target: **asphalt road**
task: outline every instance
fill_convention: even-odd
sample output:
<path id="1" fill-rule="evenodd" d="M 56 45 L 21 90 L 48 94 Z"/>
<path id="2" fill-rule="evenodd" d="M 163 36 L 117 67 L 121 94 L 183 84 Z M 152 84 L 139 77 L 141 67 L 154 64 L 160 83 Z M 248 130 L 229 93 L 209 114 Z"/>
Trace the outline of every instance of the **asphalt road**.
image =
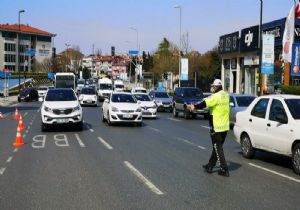
<path id="1" fill-rule="evenodd" d="M 230 178 L 221 177 L 217 173 L 207 174 L 203 172 L 201 165 L 206 163 L 210 155 L 211 147 L 207 121 L 200 118 L 194 120 L 174 119 L 170 113 L 159 113 L 159 118 L 154 120 L 144 120 L 142 127 L 126 125 L 109 126 L 101 121 L 101 111 L 99 107 L 84 107 L 84 131 L 74 131 L 70 128 L 58 128 L 53 131 L 41 132 L 40 125 L 40 102 L 17 104 L 23 116 L 26 128 L 23 132 L 25 145 L 17 150 L 12 145 L 15 139 L 17 123 L 13 118 L 14 107 L 0 107 L 0 111 L 4 113 L 5 119 L 0 119 L 0 209 L 294 209 L 299 209 L 300 177 L 294 174 L 291 167 L 290 158 L 268 153 L 258 152 L 254 160 L 244 159 L 240 153 L 240 147 L 233 139 L 232 131 L 229 132 L 225 145 L 225 155 L 229 164 Z"/>

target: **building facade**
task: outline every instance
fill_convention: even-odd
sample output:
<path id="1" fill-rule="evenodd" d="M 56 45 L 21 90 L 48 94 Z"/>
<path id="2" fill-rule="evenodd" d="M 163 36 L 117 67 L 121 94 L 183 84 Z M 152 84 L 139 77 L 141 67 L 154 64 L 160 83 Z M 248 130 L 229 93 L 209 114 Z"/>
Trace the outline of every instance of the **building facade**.
<path id="1" fill-rule="evenodd" d="M 259 58 L 260 54 L 259 43 L 259 25 L 255 25 L 229 34 L 224 35 L 219 38 L 219 50 L 222 60 L 222 71 L 221 75 L 224 87 L 228 91 L 232 93 L 242 93 L 255 95 L 259 92 L 268 90 L 260 90 L 260 67 Z M 275 38 L 274 51 L 275 58 L 274 63 L 278 63 L 281 64 L 282 40 L 286 18 L 281 19 L 266 23 L 262 25 L 263 34 L 273 34 Z M 264 81 L 271 91 L 274 89 L 274 85 L 278 85 L 283 83 L 283 76 L 290 78 L 289 72 L 284 72 L 283 66 L 280 65 L 275 67 L 275 71 L 273 75 L 266 76 Z M 296 20 L 295 25 L 295 38 L 294 43 L 300 43 L 300 34 L 297 32 L 298 28 L 300 33 L 300 20 Z M 291 84 L 295 84 L 300 79 L 296 77 L 291 77 L 290 82 Z"/>
<path id="2" fill-rule="evenodd" d="M 25 71 L 31 71 L 35 61 L 42 63 L 46 58 L 52 58 L 54 49 L 52 40 L 55 34 L 50 33 L 37 28 L 32 27 L 28 25 L 20 25 L 20 31 L 19 29 L 19 25 L 0 24 L 0 70 L 7 69 L 13 71 L 18 71 L 16 70 Z M 18 69 L 18 56 L 19 58 L 19 65 L 20 69 Z M 29 54 L 30 49 L 33 53 Z M 19 50 L 19 54 L 17 53 Z"/>

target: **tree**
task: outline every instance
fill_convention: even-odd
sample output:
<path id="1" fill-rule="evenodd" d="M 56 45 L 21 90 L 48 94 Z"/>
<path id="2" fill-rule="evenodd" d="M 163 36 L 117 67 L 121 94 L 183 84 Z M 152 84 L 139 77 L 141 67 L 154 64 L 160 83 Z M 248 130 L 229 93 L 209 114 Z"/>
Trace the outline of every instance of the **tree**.
<path id="1" fill-rule="evenodd" d="M 189 41 L 189 36 L 188 31 L 187 33 L 182 35 L 182 42 L 181 40 L 182 44 L 182 48 L 181 50 L 184 55 L 187 55 L 188 53 L 191 49 Z"/>
<path id="2" fill-rule="evenodd" d="M 84 80 L 85 78 L 85 80 L 90 78 L 90 72 L 88 68 L 86 67 L 84 67 L 83 70 L 82 76 Z"/>

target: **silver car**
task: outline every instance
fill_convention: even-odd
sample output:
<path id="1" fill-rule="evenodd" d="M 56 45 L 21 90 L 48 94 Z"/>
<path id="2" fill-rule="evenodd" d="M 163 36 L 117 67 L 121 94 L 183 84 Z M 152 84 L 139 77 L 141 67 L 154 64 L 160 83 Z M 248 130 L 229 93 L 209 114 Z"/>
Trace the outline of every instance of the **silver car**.
<path id="1" fill-rule="evenodd" d="M 236 113 L 242 111 L 244 111 L 256 97 L 256 96 L 251 95 L 239 94 L 230 94 L 230 124 L 232 127 L 235 123 L 236 119 Z"/>

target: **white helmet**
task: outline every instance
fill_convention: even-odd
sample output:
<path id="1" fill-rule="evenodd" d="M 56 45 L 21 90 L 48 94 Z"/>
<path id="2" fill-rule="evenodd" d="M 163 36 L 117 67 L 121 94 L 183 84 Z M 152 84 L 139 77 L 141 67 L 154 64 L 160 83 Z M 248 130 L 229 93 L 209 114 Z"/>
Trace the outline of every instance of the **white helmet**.
<path id="1" fill-rule="evenodd" d="M 212 82 L 211 86 L 222 86 L 222 81 L 219 79 L 215 79 L 213 83 Z"/>

